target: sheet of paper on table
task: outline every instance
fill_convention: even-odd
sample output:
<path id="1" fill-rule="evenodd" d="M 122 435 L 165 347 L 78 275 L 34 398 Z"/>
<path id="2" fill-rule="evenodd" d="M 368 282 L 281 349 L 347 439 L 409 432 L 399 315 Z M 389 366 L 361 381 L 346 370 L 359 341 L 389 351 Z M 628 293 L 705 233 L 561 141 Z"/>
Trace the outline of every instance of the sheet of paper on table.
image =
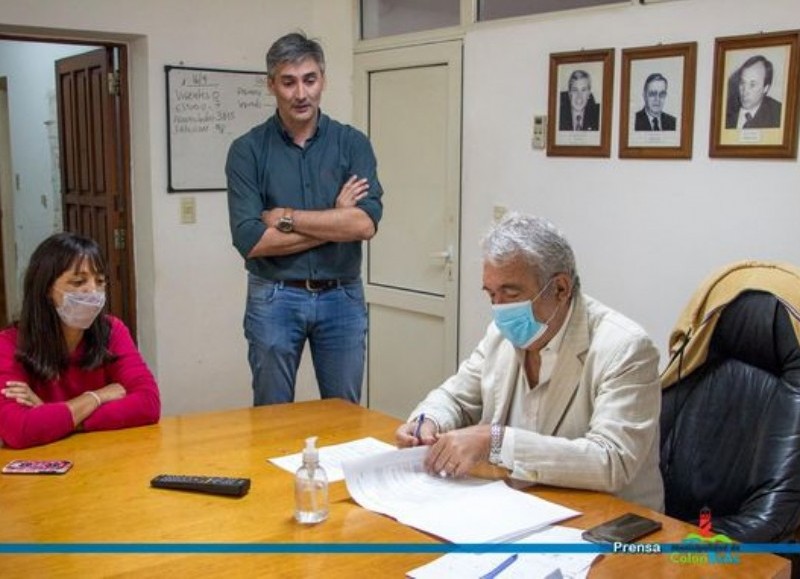
<path id="1" fill-rule="evenodd" d="M 598 554 L 586 553 L 451 553 L 436 559 L 430 563 L 409 571 L 406 576 L 413 579 L 462 579 L 477 578 L 489 576 L 511 556 L 516 555 L 516 559 L 498 574 L 498 579 L 586 579 L 592 563 Z M 560 526 L 548 526 L 514 543 L 515 544 L 564 544 L 579 543 L 588 544 L 581 537 L 581 530 Z"/>
<path id="2" fill-rule="evenodd" d="M 423 462 L 427 447 L 417 447 L 390 451 L 361 458 L 344 461 L 342 465 L 348 490 L 353 498 L 364 508 L 390 516 L 402 523 L 455 543 L 505 542 L 524 536 L 547 525 L 579 515 L 579 512 L 508 487 L 503 481 L 489 481 L 468 477 L 452 479 L 429 475 L 424 471 Z"/>
<path id="3" fill-rule="evenodd" d="M 325 469 L 329 482 L 339 481 L 345 479 L 341 466 L 343 460 L 364 457 L 395 449 L 394 445 L 369 437 L 338 444 L 319 447 L 319 458 L 321 466 Z M 293 473 L 302 465 L 302 451 L 294 454 L 267 459 L 278 467 Z"/>

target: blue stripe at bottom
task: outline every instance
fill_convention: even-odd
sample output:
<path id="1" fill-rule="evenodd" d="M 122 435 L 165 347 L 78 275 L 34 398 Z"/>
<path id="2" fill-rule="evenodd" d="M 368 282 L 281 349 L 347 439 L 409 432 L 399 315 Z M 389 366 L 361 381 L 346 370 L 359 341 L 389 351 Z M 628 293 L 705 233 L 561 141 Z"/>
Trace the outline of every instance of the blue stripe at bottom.
<path id="1" fill-rule="evenodd" d="M 611 544 L 556 544 L 494 543 L 487 544 L 417 543 L 0 543 L 0 555 L 17 554 L 131 554 L 138 553 L 161 554 L 171 553 L 188 554 L 373 554 L 478 553 L 600 553 L 643 554 L 707 552 L 768 553 L 800 553 L 800 544 L 739 544 L 645 543 L 625 545 L 625 552 Z M 631 553 L 631 547 L 637 547 L 637 552 Z"/>

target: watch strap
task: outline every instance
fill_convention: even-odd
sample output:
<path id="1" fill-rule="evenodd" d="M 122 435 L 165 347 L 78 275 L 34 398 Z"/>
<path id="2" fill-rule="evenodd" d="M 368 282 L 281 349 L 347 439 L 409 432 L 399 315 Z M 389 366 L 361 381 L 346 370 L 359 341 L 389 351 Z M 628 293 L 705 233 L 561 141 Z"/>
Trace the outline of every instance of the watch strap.
<path id="1" fill-rule="evenodd" d="M 489 462 L 496 465 L 501 463 L 501 455 L 504 430 L 504 426 L 497 422 L 491 423 L 490 432 L 490 443 Z"/>

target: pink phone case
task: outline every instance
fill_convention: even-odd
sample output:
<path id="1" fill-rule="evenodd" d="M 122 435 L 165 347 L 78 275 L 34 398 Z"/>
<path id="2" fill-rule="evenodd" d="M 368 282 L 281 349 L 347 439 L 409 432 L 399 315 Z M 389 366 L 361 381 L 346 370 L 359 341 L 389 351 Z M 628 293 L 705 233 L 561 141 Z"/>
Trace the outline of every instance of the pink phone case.
<path id="1" fill-rule="evenodd" d="M 62 474 L 67 472 L 72 466 L 72 462 L 67 460 L 13 460 L 3 467 L 2 473 L 7 474 Z"/>

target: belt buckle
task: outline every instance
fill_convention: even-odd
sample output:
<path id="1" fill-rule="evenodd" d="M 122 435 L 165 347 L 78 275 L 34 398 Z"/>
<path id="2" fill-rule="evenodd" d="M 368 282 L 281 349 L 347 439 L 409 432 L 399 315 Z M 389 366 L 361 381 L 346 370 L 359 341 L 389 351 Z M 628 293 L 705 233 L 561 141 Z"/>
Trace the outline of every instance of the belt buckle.
<path id="1" fill-rule="evenodd" d="M 307 279 L 305 281 L 305 286 L 307 290 L 312 293 L 316 293 L 325 289 L 325 284 L 321 282 L 318 286 L 316 280 Z"/>

